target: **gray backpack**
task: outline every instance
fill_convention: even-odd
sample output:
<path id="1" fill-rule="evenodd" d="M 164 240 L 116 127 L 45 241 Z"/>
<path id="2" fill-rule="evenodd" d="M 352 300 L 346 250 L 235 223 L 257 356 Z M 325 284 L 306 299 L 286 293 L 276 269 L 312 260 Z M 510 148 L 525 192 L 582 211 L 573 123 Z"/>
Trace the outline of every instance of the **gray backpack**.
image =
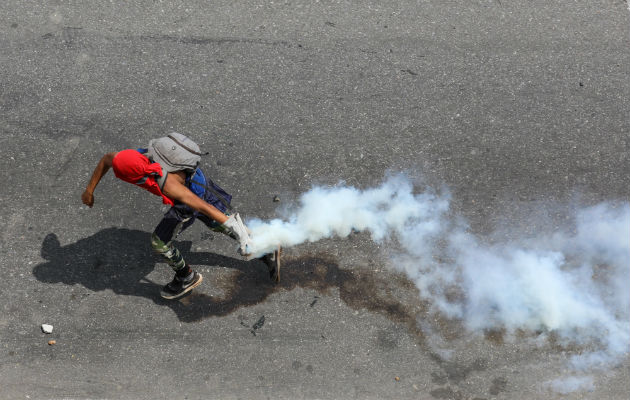
<path id="1" fill-rule="evenodd" d="M 232 206 L 230 204 L 232 196 L 211 180 L 210 178 L 206 177 L 198 167 L 201 160 L 201 156 L 209 154 L 200 152 L 200 148 L 196 143 L 186 136 L 177 132 L 173 132 L 165 137 L 149 141 L 149 146 L 145 155 L 155 162 L 159 163 L 164 173 L 157 180 L 160 190 L 162 190 L 167 176 L 169 172 L 179 171 L 183 170 L 187 172 L 186 185 L 196 194 L 204 199 L 224 213 L 233 211 Z M 194 189 L 193 184 L 199 187 Z M 208 194 L 203 194 L 204 189 Z"/>
<path id="2" fill-rule="evenodd" d="M 209 153 L 202 153 L 199 147 L 196 143 L 186 136 L 176 132 L 172 132 L 168 136 L 157 139 L 154 139 L 149 142 L 148 150 L 146 154 L 147 157 L 160 164 L 165 171 L 170 172 L 183 170 L 188 171 L 194 171 L 200 163 L 201 156 Z"/>

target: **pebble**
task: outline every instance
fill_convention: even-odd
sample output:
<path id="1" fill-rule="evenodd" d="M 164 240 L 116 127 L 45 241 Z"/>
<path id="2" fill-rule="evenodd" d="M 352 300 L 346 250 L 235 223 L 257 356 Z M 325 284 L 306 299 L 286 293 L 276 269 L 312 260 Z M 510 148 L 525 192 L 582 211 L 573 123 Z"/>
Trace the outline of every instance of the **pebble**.
<path id="1" fill-rule="evenodd" d="M 51 346 L 56 344 L 56 340 L 50 340 L 48 341 L 48 345 L 49 345 Z"/>
<path id="2" fill-rule="evenodd" d="M 42 331 L 47 334 L 48 334 L 52 333 L 53 329 L 53 326 L 48 324 L 42 324 L 41 327 Z"/>

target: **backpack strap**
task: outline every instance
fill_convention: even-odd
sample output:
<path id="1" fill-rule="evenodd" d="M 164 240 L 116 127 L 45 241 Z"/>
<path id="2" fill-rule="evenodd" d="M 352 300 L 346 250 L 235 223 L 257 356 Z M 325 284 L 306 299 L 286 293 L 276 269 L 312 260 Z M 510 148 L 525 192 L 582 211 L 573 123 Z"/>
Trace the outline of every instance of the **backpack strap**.
<path id="1" fill-rule="evenodd" d="M 156 177 L 156 181 L 158 184 L 160 191 L 162 191 L 168 174 L 168 170 L 167 172 L 162 166 L 162 175 Z"/>

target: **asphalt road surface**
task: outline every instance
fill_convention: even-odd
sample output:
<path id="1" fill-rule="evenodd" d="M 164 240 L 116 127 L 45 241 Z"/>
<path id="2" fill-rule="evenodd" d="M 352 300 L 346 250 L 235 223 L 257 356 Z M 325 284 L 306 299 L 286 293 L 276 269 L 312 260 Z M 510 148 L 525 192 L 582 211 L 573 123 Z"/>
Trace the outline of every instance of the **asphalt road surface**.
<path id="1" fill-rule="evenodd" d="M 630 361 L 627 355 L 616 364 L 590 373 L 592 384 L 562 395 L 544 383 L 567 373 L 567 358 L 582 349 L 550 342 L 533 344 L 530 331 L 509 339 L 498 332 L 471 334 L 458 322 L 435 315 L 413 284 L 389 266 L 384 250 L 361 233 L 342 240 L 328 239 L 287 249 L 281 284 L 272 286 L 260 261 L 244 262 L 234 253 L 234 243 L 194 226 L 177 239 L 186 259 L 205 276 L 203 285 L 181 301 L 163 301 L 158 289 L 172 277 L 169 267 L 151 254 L 149 236 L 164 210 L 158 198 L 107 175 L 99 185 L 93 210 L 81 205 L 80 196 L 98 159 L 106 152 L 138 147 L 173 130 L 191 135 L 211 154 L 204 161 L 213 178 L 229 191 L 242 215 L 270 218 L 313 185 L 345 183 L 363 188 L 378 184 L 386 174 L 401 170 L 429 185 L 445 185 L 453 195 L 452 213 L 466 219 L 480 238 L 508 225 L 519 235 L 560 224 L 573 207 L 605 201 L 629 201 L 630 11 L 622 0 L 530 1 L 234 1 L 30 2 L 11 0 L 0 3 L 0 155 L 1 185 L 0 397 L 8 399 L 156 398 L 223 399 L 627 399 L 630 392 Z M 40 332 L 43 322 L 55 326 L 51 335 Z"/>

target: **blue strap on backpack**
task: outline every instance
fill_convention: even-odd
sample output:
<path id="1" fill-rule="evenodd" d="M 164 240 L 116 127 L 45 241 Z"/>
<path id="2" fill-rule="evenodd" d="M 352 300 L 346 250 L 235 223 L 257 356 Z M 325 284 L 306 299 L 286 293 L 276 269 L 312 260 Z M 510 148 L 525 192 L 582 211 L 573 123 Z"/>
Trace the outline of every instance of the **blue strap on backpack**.
<path id="1" fill-rule="evenodd" d="M 230 203 L 231 203 L 232 196 L 209 178 L 205 176 L 200 168 L 197 168 L 194 174 L 187 176 L 186 184 L 190 189 L 194 193 L 224 213 L 228 211 L 233 211 L 233 208 Z"/>

